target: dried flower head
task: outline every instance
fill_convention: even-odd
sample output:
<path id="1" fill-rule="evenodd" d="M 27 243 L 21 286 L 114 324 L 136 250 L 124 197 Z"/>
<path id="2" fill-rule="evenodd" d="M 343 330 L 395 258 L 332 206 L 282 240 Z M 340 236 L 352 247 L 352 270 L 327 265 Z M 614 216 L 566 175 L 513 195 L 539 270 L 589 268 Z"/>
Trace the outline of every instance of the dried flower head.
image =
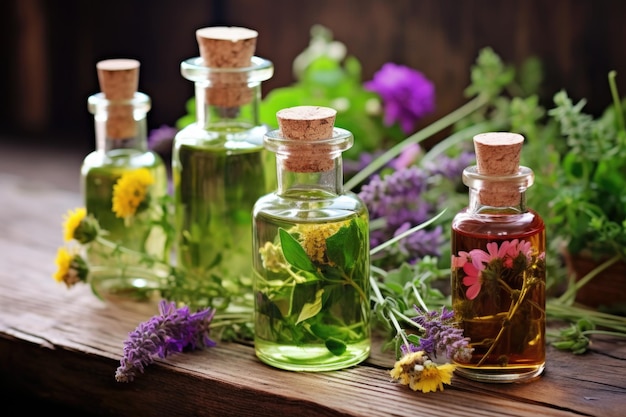
<path id="1" fill-rule="evenodd" d="M 424 351 L 406 353 L 401 359 L 396 362 L 394 368 L 389 372 L 392 378 L 399 381 L 403 385 L 408 385 L 412 390 L 416 391 L 420 390 L 424 393 L 433 392 L 439 390 L 443 391 L 443 384 L 450 384 L 455 366 L 449 363 L 439 365 L 432 361 Z"/>
<path id="2" fill-rule="evenodd" d="M 338 222 L 336 223 L 319 224 L 313 225 L 299 224 L 290 230 L 290 233 L 295 233 L 299 235 L 298 240 L 311 260 L 318 263 L 332 265 L 332 261 L 328 260 L 326 252 L 326 241 L 329 237 L 334 235 L 342 227 L 348 225 L 349 222 Z"/>
<path id="3" fill-rule="evenodd" d="M 121 176 L 113 187 L 113 212 L 120 218 L 130 218 L 143 208 L 147 207 L 148 187 L 154 183 L 154 178 L 150 171 L 146 168 L 139 169 L 126 172 Z"/>

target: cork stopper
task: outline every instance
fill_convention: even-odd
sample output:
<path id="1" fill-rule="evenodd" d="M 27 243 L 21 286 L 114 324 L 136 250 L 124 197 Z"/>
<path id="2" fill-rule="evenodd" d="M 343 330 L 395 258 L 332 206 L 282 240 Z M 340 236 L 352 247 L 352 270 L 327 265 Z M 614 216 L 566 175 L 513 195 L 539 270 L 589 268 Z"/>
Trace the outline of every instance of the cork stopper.
<path id="1" fill-rule="evenodd" d="M 281 135 L 286 139 L 301 142 L 301 146 L 293 146 L 290 150 L 290 155 L 285 161 L 285 168 L 294 172 L 314 172 L 333 170 L 334 164 L 331 153 L 332 145 L 325 143 L 315 143 L 333 138 L 333 130 L 337 112 L 333 108 L 314 106 L 298 106 L 277 111 L 277 118 Z"/>
<path id="2" fill-rule="evenodd" d="M 96 65 L 100 88 L 106 99 L 112 102 L 119 102 L 110 104 L 108 108 L 108 116 L 106 124 L 107 138 L 114 139 L 124 139 L 136 136 L 137 125 L 133 115 L 133 105 L 127 102 L 133 99 L 138 88 L 139 70 L 140 65 L 139 61 L 132 59 L 109 59 L 107 60 L 99 61 Z"/>
<path id="3" fill-rule="evenodd" d="M 520 168 L 519 164 L 524 138 L 521 134 L 506 132 L 489 132 L 476 135 L 473 139 L 477 163 L 477 173 L 483 175 L 497 177 L 509 176 L 517 174 Z M 482 204 L 495 207 L 516 206 L 520 204 L 520 193 L 519 184 L 514 181 L 485 181 L 479 192 L 479 199 Z"/>
<path id="4" fill-rule="evenodd" d="M 241 27 L 216 26 L 203 28 L 196 30 L 196 38 L 199 46 L 200 54 L 205 66 L 216 69 L 210 77 L 211 87 L 207 88 L 206 99 L 208 104 L 223 107 L 234 107 L 246 104 L 252 100 L 253 92 L 247 85 L 247 76 L 245 72 L 231 71 L 221 72 L 217 69 L 227 69 L 246 68 L 251 66 L 256 47 L 258 32 L 254 30 Z"/>

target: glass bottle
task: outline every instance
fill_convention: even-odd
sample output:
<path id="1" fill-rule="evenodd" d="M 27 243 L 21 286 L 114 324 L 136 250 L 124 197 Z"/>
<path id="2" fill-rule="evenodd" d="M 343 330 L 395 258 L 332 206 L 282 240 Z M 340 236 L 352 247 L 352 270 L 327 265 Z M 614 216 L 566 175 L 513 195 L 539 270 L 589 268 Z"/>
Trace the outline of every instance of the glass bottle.
<path id="1" fill-rule="evenodd" d="M 452 272 L 451 277 L 452 305 L 465 337 L 469 337 L 473 353 L 469 362 L 457 362 L 457 373 L 469 379 L 488 382 L 518 382 L 531 380 L 541 376 L 545 366 L 545 284 L 546 280 L 545 257 L 545 225 L 539 214 L 526 206 L 525 192 L 534 182 L 533 170 L 518 164 L 524 138 L 519 134 L 503 132 L 490 132 L 474 136 L 477 164 L 463 170 L 463 181 L 469 188 L 469 205 L 455 216 L 452 223 Z"/>
<path id="2" fill-rule="evenodd" d="M 150 97 L 137 91 L 139 62 L 131 59 L 111 59 L 98 62 L 97 68 L 101 92 L 88 97 L 88 109 L 94 116 L 96 146 L 94 151 L 86 156 L 81 167 L 81 189 L 87 213 L 94 216 L 98 221 L 101 229 L 106 230 L 105 238 L 115 245 L 110 246 L 97 241 L 89 243 L 87 247 L 87 257 L 90 269 L 90 281 L 95 293 L 106 299 L 125 298 L 142 299 L 157 298 L 165 276 L 165 269 L 159 269 L 151 262 L 143 262 L 146 258 L 140 252 L 147 254 L 162 262 L 169 263 L 171 246 L 164 229 L 157 223 L 162 219 L 166 209 L 162 203 L 168 187 L 166 166 L 159 155 L 147 149 L 147 114 L 151 107 Z M 133 181 L 139 181 L 146 193 L 133 211 L 134 203 L 126 199 L 115 205 L 115 187 L 133 187 Z"/>
<path id="3" fill-rule="evenodd" d="M 276 153 L 278 185 L 277 190 L 262 197 L 256 202 L 253 212 L 253 253 L 255 306 L 254 339 L 256 355 L 263 362 L 278 368 L 295 371 L 326 371 L 344 368 L 357 364 L 368 357 L 371 345 L 369 294 L 369 216 L 365 204 L 354 193 L 344 193 L 341 152 L 353 145 L 353 136 L 349 131 L 333 127 L 336 113 L 332 108 L 301 106 L 278 111 L 279 129 L 267 133 L 264 141 L 267 149 Z"/>
<path id="4" fill-rule="evenodd" d="M 192 279 L 177 297 L 191 305 L 197 304 L 218 306 L 209 291 L 203 291 L 203 281 L 218 281 L 234 295 L 229 304 L 238 304 L 237 298 L 248 298 L 247 304 L 252 306 L 251 293 L 251 239 L 252 206 L 259 197 L 275 188 L 275 166 L 273 155 L 263 148 L 263 136 L 269 128 L 259 122 L 259 106 L 261 94 L 261 82 L 273 76 L 273 64 L 269 61 L 253 55 L 257 32 L 246 28 L 228 27 L 211 27 L 198 30 L 196 34 L 202 56 L 182 61 L 181 66 L 182 75 L 195 83 L 196 121 L 179 132 L 174 139 L 172 165 L 177 236 L 176 248 L 177 262 L 187 270 Z"/>

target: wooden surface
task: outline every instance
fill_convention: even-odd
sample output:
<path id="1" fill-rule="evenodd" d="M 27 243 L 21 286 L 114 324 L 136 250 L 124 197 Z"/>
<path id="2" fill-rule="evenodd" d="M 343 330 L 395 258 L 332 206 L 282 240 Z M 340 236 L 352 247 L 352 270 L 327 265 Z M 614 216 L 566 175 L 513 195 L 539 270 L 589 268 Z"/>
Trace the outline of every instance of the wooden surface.
<path id="1" fill-rule="evenodd" d="M 622 340 L 595 340 L 588 354 L 577 356 L 548 347 L 547 370 L 538 381 L 519 385 L 500 385 L 471 382 L 455 376 L 444 392 L 422 394 L 390 381 L 387 371 L 394 365 L 392 356 L 375 348 L 371 358 L 364 364 L 346 370 L 326 373 L 294 373 L 271 368 L 259 362 L 249 344 L 220 344 L 216 347 L 171 357 L 153 364 L 132 383 L 117 383 L 114 378 L 126 334 L 157 312 L 154 305 L 133 303 L 107 304 L 93 297 L 86 285 L 68 289 L 52 279 L 57 246 L 62 244 L 62 215 L 81 203 L 75 185 L 79 158 L 65 154 L 31 166 L 32 157 L 2 148 L 0 154 L 0 386 L 5 407 L 16 406 L 23 412 L 43 402 L 48 412 L 58 408 L 66 415 L 166 416 L 414 416 L 623 416 L 626 408 L 626 342 Z"/>

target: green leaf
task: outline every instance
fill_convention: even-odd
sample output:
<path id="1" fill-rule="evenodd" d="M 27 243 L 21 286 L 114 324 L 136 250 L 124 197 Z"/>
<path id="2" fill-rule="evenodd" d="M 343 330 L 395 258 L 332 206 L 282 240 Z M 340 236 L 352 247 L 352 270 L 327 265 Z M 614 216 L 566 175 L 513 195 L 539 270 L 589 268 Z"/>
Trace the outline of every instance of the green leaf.
<path id="1" fill-rule="evenodd" d="M 349 225 L 341 228 L 326 240 L 327 253 L 329 260 L 341 266 L 346 272 L 353 268 L 356 260 L 360 253 L 362 239 L 359 238 L 359 231 L 355 221 L 351 221 Z"/>
<path id="2" fill-rule="evenodd" d="M 301 310 L 297 320 L 295 324 L 299 324 L 299 323 L 317 315 L 321 311 L 322 305 L 322 296 L 324 292 L 324 289 L 321 289 L 316 292 L 315 299 L 312 303 L 305 303 Z"/>
<path id="3" fill-rule="evenodd" d="M 306 253 L 298 241 L 285 230 L 281 228 L 279 230 L 280 241 L 284 256 L 287 262 L 294 267 L 305 271 L 312 272 L 317 270 Z"/>
<path id="4" fill-rule="evenodd" d="M 328 350 L 334 355 L 337 356 L 341 355 L 345 352 L 347 348 L 346 344 L 342 341 L 338 339 L 334 338 L 331 337 L 325 341 L 325 345 Z"/>
<path id="5" fill-rule="evenodd" d="M 284 319 L 279 309 L 267 296 L 267 295 L 261 292 L 257 292 L 257 309 L 258 313 L 265 315 L 273 319 L 280 320 Z"/>

